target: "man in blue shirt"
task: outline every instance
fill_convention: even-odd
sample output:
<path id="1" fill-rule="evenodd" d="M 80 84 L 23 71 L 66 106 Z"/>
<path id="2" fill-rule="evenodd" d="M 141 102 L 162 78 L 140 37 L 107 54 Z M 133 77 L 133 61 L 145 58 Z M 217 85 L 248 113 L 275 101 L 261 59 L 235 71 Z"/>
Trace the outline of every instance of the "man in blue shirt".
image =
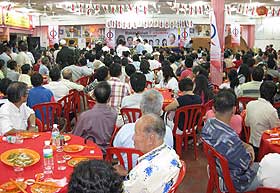
<path id="1" fill-rule="evenodd" d="M 236 97 L 232 91 L 228 90 L 222 90 L 214 97 L 214 110 L 216 118 L 212 119 L 209 119 L 203 128 L 201 135 L 204 140 L 226 158 L 228 161 L 229 168 L 232 181 L 237 192 L 252 191 L 256 189 L 260 185 L 256 176 L 258 167 L 258 163 L 253 163 L 254 157 L 253 148 L 249 145 L 241 141 L 239 137 L 229 125 L 231 117 L 235 111 Z M 223 182 L 223 185 L 220 184 L 220 189 L 226 192 L 226 188 Z M 217 172 L 221 174 L 221 171 Z"/>
<path id="2" fill-rule="evenodd" d="M 142 44 L 140 39 L 137 39 L 136 42 L 136 52 L 138 55 L 142 55 L 142 51 L 146 49 L 145 48 L 143 44 Z"/>
<path id="3" fill-rule="evenodd" d="M 43 78 L 41 74 L 37 73 L 36 73 L 31 76 L 31 82 L 33 86 L 33 87 L 29 92 L 29 94 L 27 100 L 27 105 L 31 108 L 33 108 L 34 105 L 47 102 L 55 102 L 53 94 L 49 89 L 45 88 L 42 86 L 43 82 Z M 43 121 L 40 113 L 37 109 L 35 112 L 36 117 Z"/>

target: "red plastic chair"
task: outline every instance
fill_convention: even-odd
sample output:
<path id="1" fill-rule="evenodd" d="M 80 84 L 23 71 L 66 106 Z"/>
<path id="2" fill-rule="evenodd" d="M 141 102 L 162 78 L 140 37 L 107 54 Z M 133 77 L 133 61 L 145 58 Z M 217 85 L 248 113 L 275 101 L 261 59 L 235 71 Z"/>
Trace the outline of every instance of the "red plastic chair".
<path id="1" fill-rule="evenodd" d="M 151 81 L 146 81 L 146 88 L 152 88 L 153 86 Z"/>
<path id="2" fill-rule="evenodd" d="M 177 180 L 176 182 L 171 188 L 168 193 L 175 193 L 177 190 L 179 186 L 182 182 L 184 178 L 186 171 L 186 165 L 184 161 L 182 160 L 180 160 L 182 165 L 182 167 L 180 169 L 179 175 Z"/>
<path id="3" fill-rule="evenodd" d="M 242 106 L 242 110 L 245 110 L 246 109 L 246 105 L 251 101 L 256 100 L 256 98 L 250 97 L 238 97 L 237 100 L 237 106 L 236 111 L 238 114 L 242 112 L 241 111 L 239 104 L 243 105 Z"/>
<path id="4" fill-rule="evenodd" d="M 115 155 L 119 161 L 120 165 L 123 165 L 121 166 L 125 167 L 124 162 L 122 155 L 122 154 L 126 154 L 127 158 L 128 167 L 128 170 L 131 170 L 133 168 L 132 159 L 132 155 L 136 154 L 137 155 L 142 156 L 143 154 L 142 152 L 138 150 L 133 148 L 115 147 L 110 147 L 105 151 L 107 151 L 105 160 L 111 162 L 112 162 L 113 158 L 113 155 Z"/>
<path id="5" fill-rule="evenodd" d="M 258 189 L 257 187 L 256 193 L 280 193 L 280 189 L 265 187 L 259 187 Z"/>
<path id="6" fill-rule="evenodd" d="M 76 83 L 83 85 L 83 86 L 87 86 L 90 78 L 92 77 L 90 76 L 84 76 L 82 77 L 77 80 L 76 79 Z"/>
<path id="7" fill-rule="evenodd" d="M 202 139 L 203 146 L 204 152 L 206 155 L 208 161 L 209 169 L 209 178 L 207 188 L 207 193 L 212 193 L 216 192 L 218 193 L 222 193 L 219 186 L 219 177 L 216 165 L 216 161 L 219 161 L 221 168 L 221 170 L 223 177 L 226 188 L 227 186 L 228 193 L 236 193 L 236 191 L 230 175 L 230 172 L 227 160 L 211 146 L 205 141 Z"/>
<path id="8" fill-rule="evenodd" d="M 77 109 L 75 101 L 75 92 L 72 92 L 70 93 L 59 100 L 58 101 L 62 106 L 63 113 L 63 117 L 67 120 L 66 131 L 66 132 L 70 132 L 72 130 L 71 127 L 71 121 L 73 117 L 71 117 L 71 115 L 75 117 L 76 114 L 77 116 Z"/>
<path id="9" fill-rule="evenodd" d="M 38 118 L 36 118 L 35 123 L 38 128 L 38 132 L 43 132 L 44 128 L 44 126 L 40 119 Z"/>
<path id="10" fill-rule="evenodd" d="M 120 110 L 123 120 L 125 124 L 128 123 L 132 123 L 136 122 L 137 119 L 140 118 L 142 114 L 140 109 L 136 108 L 121 108 Z"/>
<path id="11" fill-rule="evenodd" d="M 202 105 L 190 105 L 182 107 L 181 107 L 176 110 L 175 114 L 173 132 L 173 136 L 175 137 L 176 141 L 176 151 L 180 158 L 182 157 L 182 143 L 184 139 L 184 144 L 185 148 L 187 148 L 188 142 L 188 137 L 191 136 L 193 137 L 195 159 L 197 159 L 197 149 L 196 145 L 197 141 L 196 134 L 196 127 L 202 124 L 203 110 Z M 184 118 L 184 122 L 182 134 L 177 133 L 177 129 L 178 127 L 180 114 L 183 114 Z"/>
<path id="12" fill-rule="evenodd" d="M 62 105 L 60 103 L 54 102 L 46 102 L 48 103 L 43 103 L 32 106 L 34 111 L 38 110 L 40 112 L 42 120 L 41 118 L 41 120 L 44 126 L 43 132 L 47 131 L 51 131 L 52 129 L 53 124 L 57 122 L 61 116 L 62 109 Z"/>
<path id="13" fill-rule="evenodd" d="M 87 95 L 85 95 L 86 97 L 88 109 L 92 109 L 96 103 L 96 99 L 95 101 L 91 96 Z"/>
<path id="14" fill-rule="evenodd" d="M 113 132 L 110 140 L 109 147 L 113 147 L 113 142 L 115 138 L 115 137 L 120 129 L 120 128 L 115 125 L 114 130 Z"/>
<path id="15" fill-rule="evenodd" d="M 242 128 L 244 135 L 246 144 L 247 143 L 249 143 L 250 135 L 250 127 L 248 127 L 245 125 L 246 111 L 247 110 L 243 110 L 240 114 L 240 115 L 242 118 Z"/>

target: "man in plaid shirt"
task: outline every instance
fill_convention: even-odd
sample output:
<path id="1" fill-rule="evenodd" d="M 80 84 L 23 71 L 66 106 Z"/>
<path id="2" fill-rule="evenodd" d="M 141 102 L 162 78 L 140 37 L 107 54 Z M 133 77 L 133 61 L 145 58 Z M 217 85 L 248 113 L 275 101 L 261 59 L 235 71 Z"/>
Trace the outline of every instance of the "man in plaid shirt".
<path id="1" fill-rule="evenodd" d="M 108 81 L 108 82 L 111 86 L 111 95 L 109 103 L 109 105 L 117 110 L 118 113 L 120 111 L 120 107 L 122 100 L 125 96 L 129 95 L 129 91 L 125 83 L 121 82 L 120 77 L 122 72 L 121 69 L 121 65 L 116 63 L 114 63 L 110 65 L 110 70 L 109 68 L 111 78 Z"/>

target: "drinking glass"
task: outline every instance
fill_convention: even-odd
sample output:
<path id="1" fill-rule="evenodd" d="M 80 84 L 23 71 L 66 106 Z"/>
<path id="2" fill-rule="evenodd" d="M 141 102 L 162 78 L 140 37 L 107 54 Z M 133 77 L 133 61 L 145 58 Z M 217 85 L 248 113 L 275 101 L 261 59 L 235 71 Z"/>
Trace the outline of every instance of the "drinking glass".
<path id="1" fill-rule="evenodd" d="M 22 144 L 23 142 L 23 138 L 21 134 L 21 131 L 17 131 L 16 134 L 16 144 Z"/>
<path id="2" fill-rule="evenodd" d="M 59 153 L 61 152 L 57 153 L 56 157 L 57 167 L 58 170 L 62 171 L 66 169 L 66 160 L 64 158 L 64 153 L 63 152 Z"/>
<path id="3" fill-rule="evenodd" d="M 13 166 L 14 171 L 16 176 L 16 180 L 17 182 L 21 182 L 24 181 L 23 172 L 24 174 L 24 166 L 20 164 L 16 164 L 16 162 Z"/>

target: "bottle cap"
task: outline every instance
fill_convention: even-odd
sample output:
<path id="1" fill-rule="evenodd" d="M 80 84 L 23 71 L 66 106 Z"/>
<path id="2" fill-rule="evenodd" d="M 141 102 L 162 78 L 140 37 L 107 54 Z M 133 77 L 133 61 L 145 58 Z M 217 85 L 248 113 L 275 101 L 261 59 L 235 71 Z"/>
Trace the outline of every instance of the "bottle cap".
<path id="1" fill-rule="evenodd" d="M 3 142 L 4 141 L 7 141 L 7 137 L 2 137 Z"/>
<path id="2" fill-rule="evenodd" d="M 44 141 L 45 146 L 46 145 L 50 145 L 50 141 L 49 140 L 45 140 L 47 141 Z"/>

